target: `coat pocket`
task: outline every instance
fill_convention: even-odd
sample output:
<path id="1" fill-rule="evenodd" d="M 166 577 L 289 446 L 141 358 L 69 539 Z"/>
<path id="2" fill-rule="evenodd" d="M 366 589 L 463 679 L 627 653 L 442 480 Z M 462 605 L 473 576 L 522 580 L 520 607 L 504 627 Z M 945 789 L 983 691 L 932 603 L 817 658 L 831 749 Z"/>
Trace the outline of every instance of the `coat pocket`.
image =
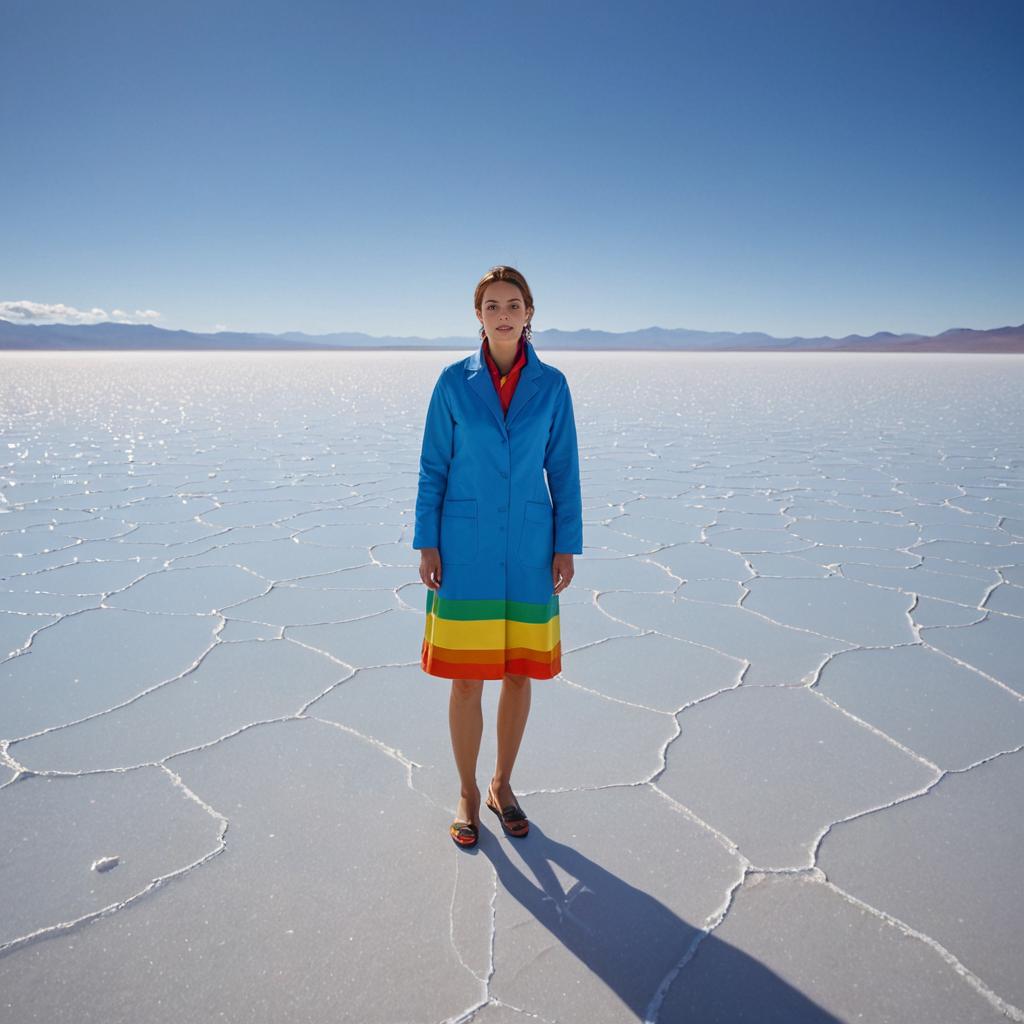
<path id="1" fill-rule="evenodd" d="M 441 519 L 439 551 L 443 568 L 445 564 L 455 565 L 471 563 L 476 560 L 478 545 L 478 516 L 476 499 L 447 499 L 444 504 Z"/>
<path id="2" fill-rule="evenodd" d="M 528 501 L 525 504 L 523 525 L 518 552 L 518 558 L 523 565 L 534 568 L 550 568 L 553 557 L 553 538 L 554 532 L 552 507 L 546 502 Z"/>

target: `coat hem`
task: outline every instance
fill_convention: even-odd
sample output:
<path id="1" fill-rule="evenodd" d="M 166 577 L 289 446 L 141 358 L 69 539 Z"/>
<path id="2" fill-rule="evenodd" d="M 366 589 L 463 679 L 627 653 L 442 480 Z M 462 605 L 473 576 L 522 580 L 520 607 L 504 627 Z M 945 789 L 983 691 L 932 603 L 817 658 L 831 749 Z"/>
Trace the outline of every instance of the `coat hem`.
<path id="1" fill-rule="evenodd" d="M 420 666 L 423 672 L 437 678 L 453 679 L 460 678 L 478 680 L 502 680 L 507 675 L 520 675 L 528 678 L 541 680 L 552 679 L 561 673 L 560 650 L 557 657 L 546 666 L 534 659 L 512 659 L 511 664 L 505 663 L 499 675 L 496 664 L 492 667 L 480 662 L 466 664 L 464 673 L 460 672 L 461 664 L 436 657 L 430 645 L 424 640 L 422 649 Z"/>
<path id="2" fill-rule="evenodd" d="M 523 673 L 506 673 L 501 676 L 490 675 L 474 676 L 474 680 L 485 681 L 499 681 L 504 679 L 504 675 L 526 675 L 528 679 L 547 680 L 552 679 L 560 674 L 560 670 L 551 675 L 535 675 Z M 458 678 L 468 678 L 466 677 L 453 676 L 447 673 L 435 672 L 423 667 L 423 672 L 435 678 L 451 679 Z"/>

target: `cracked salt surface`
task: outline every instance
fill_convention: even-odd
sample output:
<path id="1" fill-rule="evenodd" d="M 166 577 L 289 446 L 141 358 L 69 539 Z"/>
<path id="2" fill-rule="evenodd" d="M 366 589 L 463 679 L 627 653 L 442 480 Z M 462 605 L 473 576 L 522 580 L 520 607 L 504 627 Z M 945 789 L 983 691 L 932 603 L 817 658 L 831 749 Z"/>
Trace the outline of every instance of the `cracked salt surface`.
<path id="1" fill-rule="evenodd" d="M 19 1022 L 237 1020 L 672 1022 L 680 1019 L 786 1021 L 1024 1020 L 1017 955 L 1024 900 L 1018 868 L 1024 791 L 1024 362 L 1013 357 L 785 356 L 550 353 L 572 382 L 581 450 L 586 550 L 562 602 L 563 675 L 533 685 L 533 708 L 512 783 L 533 823 L 526 842 L 506 840 L 485 808 L 479 848 L 454 850 L 446 832 L 458 792 L 447 729 L 447 686 L 418 668 L 425 593 L 410 545 L 423 412 L 438 369 L 457 354 L 175 355 L 5 354 L 0 395 L 0 865 L 0 1018 Z M 480 781 L 490 778 L 498 684 L 485 687 Z"/>

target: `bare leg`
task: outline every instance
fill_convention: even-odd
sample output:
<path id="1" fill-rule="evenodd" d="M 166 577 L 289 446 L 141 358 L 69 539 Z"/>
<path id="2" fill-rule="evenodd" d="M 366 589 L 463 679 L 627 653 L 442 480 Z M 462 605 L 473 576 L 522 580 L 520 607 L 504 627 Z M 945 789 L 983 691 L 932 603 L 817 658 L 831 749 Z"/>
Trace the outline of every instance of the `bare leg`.
<path id="1" fill-rule="evenodd" d="M 452 682 L 449 709 L 449 720 L 452 746 L 461 785 L 461 794 L 455 817 L 460 820 L 467 821 L 479 827 L 480 795 L 475 776 L 483 726 L 481 702 L 483 681 L 457 679 Z"/>
<path id="2" fill-rule="evenodd" d="M 525 729 L 531 703 L 531 681 L 529 677 L 520 675 L 506 675 L 503 679 L 497 715 L 497 762 L 491 785 L 491 789 L 501 808 L 516 802 L 510 782 L 511 775 Z"/>

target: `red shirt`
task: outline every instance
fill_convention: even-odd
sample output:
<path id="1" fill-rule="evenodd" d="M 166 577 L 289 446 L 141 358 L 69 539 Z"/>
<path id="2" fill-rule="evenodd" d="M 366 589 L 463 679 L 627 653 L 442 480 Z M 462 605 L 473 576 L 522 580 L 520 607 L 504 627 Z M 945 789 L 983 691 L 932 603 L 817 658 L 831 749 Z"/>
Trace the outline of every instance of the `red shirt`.
<path id="1" fill-rule="evenodd" d="M 514 362 L 507 375 L 502 377 L 489 349 L 489 340 L 485 338 L 482 344 L 482 350 L 496 391 L 506 414 L 515 391 L 522 369 L 526 363 L 526 347 L 522 335 L 520 335 Z"/>

